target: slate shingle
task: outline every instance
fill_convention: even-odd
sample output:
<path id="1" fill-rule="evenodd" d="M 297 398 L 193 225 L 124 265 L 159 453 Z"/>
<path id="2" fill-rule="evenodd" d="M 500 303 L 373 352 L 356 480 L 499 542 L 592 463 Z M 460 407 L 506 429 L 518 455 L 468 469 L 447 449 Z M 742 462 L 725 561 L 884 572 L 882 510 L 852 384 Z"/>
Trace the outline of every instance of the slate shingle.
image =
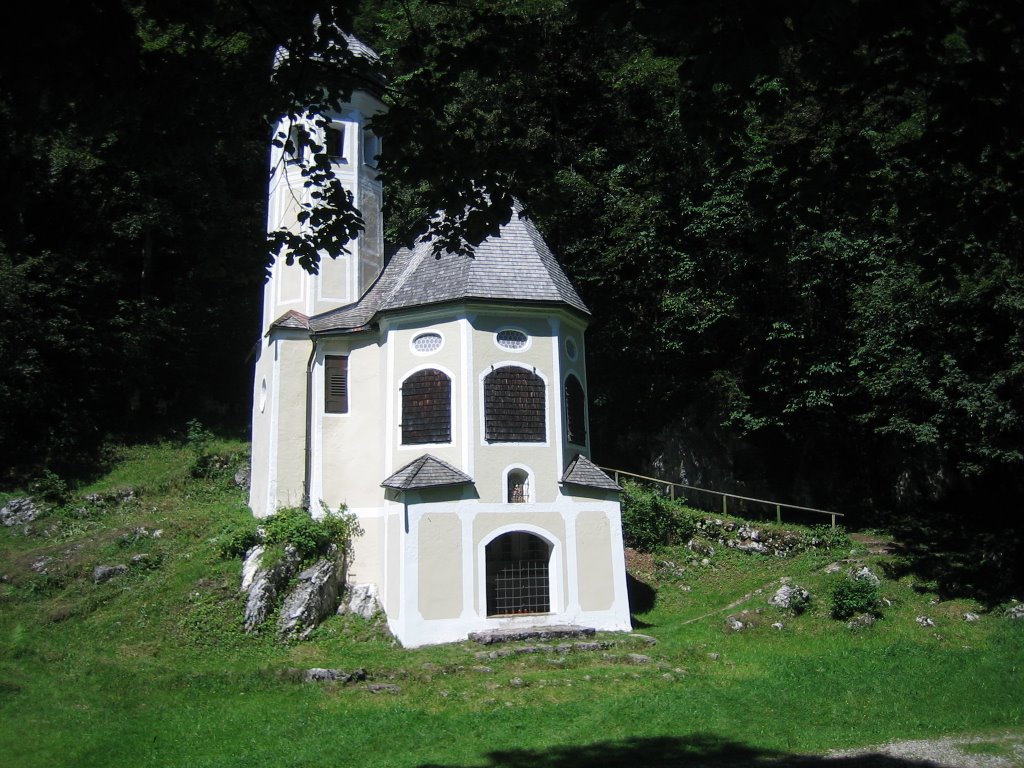
<path id="1" fill-rule="evenodd" d="M 561 478 L 560 482 L 606 490 L 621 491 L 621 487 L 610 477 L 592 462 L 582 455 L 578 455 L 570 464 Z"/>
<path id="2" fill-rule="evenodd" d="M 380 313 L 437 304 L 473 300 L 530 303 L 562 304 L 589 316 L 589 311 L 532 222 L 523 217 L 517 205 L 509 223 L 501 228 L 498 236 L 489 238 L 480 244 L 472 255 L 447 254 L 435 259 L 430 242 L 394 251 L 377 281 L 358 302 L 311 318 L 310 327 L 314 332 L 353 331 L 366 326 Z"/>
<path id="3" fill-rule="evenodd" d="M 398 490 L 409 490 L 467 484 L 473 483 L 472 478 L 446 462 L 428 454 L 424 454 L 400 469 L 382 482 L 381 486 Z"/>

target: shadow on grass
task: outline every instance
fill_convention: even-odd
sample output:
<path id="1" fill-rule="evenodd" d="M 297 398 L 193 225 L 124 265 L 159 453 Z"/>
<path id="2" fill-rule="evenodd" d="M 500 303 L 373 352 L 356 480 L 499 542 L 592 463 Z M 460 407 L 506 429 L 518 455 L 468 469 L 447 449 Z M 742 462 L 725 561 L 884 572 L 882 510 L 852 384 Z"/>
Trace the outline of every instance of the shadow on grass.
<path id="1" fill-rule="evenodd" d="M 889 579 L 913 574 L 921 591 L 934 591 L 943 599 L 972 597 L 992 608 L 1021 592 L 1024 587 L 1024 534 L 1020 520 L 998 521 L 955 514 L 949 514 L 927 519 L 903 520 L 893 526 L 899 549 L 884 567 Z"/>
<path id="2" fill-rule="evenodd" d="M 666 737 L 638 739 L 615 742 L 602 742 L 581 746 L 558 746 L 540 750 L 527 749 L 491 752 L 485 756 L 486 762 L 461 768 L 741 768 L 795 766 L 805 768 L 935 768 L 935 762 L 904 759 L 875 753 L 855 756 L 829 758 L 758 749 L 736 742 L 708 735 L 699 734 L 685 738 Z M 424 764 L 418 768 L 443 768 L 438 764 Z"/>
<path id="3" fill-rule="evenodd" d="M 627 572 L 626 577 L 627 593 L 631 616 L 631 622 L 634 629 L 641 629 L 653 626 L 638 618 L 636 614 L 646 614 L 653 609 L 656 601 L 657 593 L 654 588 Z"/>

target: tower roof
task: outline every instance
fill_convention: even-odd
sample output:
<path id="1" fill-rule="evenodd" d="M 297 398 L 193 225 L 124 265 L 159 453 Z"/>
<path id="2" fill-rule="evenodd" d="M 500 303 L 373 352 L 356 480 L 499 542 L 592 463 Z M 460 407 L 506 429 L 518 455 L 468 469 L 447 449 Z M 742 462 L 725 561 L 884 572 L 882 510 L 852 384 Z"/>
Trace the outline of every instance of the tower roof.
<path id="1" fill-rule="evenodd" d="M 504 303 L 561 305 L 588 316 L 589 311 L 532 222 L 523 216 L 517 205 L 509 222 L 500 228 L 499 234 L 483 241 L 471 255 L 447 253 L 436 259 L 429 241 L 394 252 L 377 280 L 359 301 L 311 318 L 309 327 L 315 332 L 344 332 L 362 329 L 381 313 L 426 306 L 477 300 Z"/>

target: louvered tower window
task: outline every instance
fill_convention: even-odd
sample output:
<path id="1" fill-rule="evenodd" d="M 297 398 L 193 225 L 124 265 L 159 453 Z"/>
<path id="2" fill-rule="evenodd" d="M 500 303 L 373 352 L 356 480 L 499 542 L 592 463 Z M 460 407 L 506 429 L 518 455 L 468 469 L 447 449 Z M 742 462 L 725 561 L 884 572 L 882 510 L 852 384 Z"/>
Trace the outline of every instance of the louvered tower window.
<path id="1" fill-rule="evenodd" d="M 485 439 L 492 442 L 543 442 L 546 438 L 545 384 L 540 376 L 526 369 L 513 366 L 506 366 L 494 370 L 484 378 L 485 428 Z"/>
<path id="2" fill-rule="evenodd" d="M 578 378 L 571 374 L 567 378 L 565 384 L 565 403 L 566 433 L 568 442 L 578 445 L 586 445 L 586 429 L 585 398 L 582 386 Z"/>
<path id="3" fill-rule="evenodd" d="M 324 360 L 325 378 L 325 412 L 343 414 L 348 413 L 348 391 L 347 380 L 348 360 L 347 356 L 326 356 Z"/>
<path id="4" fill-rule="evenodd" d="M 445 443 L 451 442 L 451 381 L 447 375 L 437 369 L 427 369 L 412 374 L 402 383 L 402 444 Z"/>

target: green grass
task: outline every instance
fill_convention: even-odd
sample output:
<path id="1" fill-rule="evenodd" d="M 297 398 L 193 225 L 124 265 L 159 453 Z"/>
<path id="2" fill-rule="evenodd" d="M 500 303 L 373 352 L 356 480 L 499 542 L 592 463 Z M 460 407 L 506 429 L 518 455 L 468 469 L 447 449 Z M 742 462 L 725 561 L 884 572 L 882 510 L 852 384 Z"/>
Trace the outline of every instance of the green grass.
<path id="1" fill-rule="evenodd" d="M 0 530 L 0 761 L 6 766 L 417 766 L 421 765 L 573 768 L 592 765 L 672 765 L 760 758 L 940 735 L 979 734 L 1024 727 L 1024 622 L 1010 622 L 968 600 L 937 602 L 910 574 L 882 582 L 884 618 L 857 632 L 830 618 L 827 596 L 838 575 L 824 573 L 825 564 L 846 557 L 883 571 L 880 558 L 859 551 L 809 552 L 790 558 L 765 557 L 717 547 L 707 566 L 682 547 L 663 550 L 633 573 L 657 592 L 653 609 L 635 618 L 658 645 L 610 634 L 608 653 L 532 654 L 480 660 L 469 642 L 408 651 L 397 647 L 377 623 L 350 617 L 332 617 L 309 642 L 282 646 L 271 637 L 242 634 L 237 561 L 219 557 L 217 537 L 246 519 L 244 493 L 230 483 L 246 446 L 215 441 L 202 448 L 227 457 L 204 477 L 194 478 L 195 450 L 170 444 L 123 450 L 108 475 L 77 491 L 70 504 L 33 523 L 32 534 Z M 371 693 L 365 685 L 302 684 L 292 670 L 317 666 L 369 670 L 373 682 L 399 685 L 399 693 Z M 814 596 L 809 610 L 797 617 L 766 605 L 784 575 L 807 587 Z M 97 586 L 90 578 L 95 564 L 127 561 L 134 554 L 149 554 L 151 565 Z M 131 487 L 132 498 L 88 506 L 85 494 L 111 494 Z M 732 613 L 752 626 L 738 634 L 727 629 L 724 618 Z M 630 663 L 627 653 L 649 654 L 651 663 Z M 967 609 L 983 614 L 976 624 L 961 620 Z M 31 568 L 42 556 L 51 558 L 43 574 Z M 916 624 L 919 614 L 933 618 L 934 628 Z"/>

